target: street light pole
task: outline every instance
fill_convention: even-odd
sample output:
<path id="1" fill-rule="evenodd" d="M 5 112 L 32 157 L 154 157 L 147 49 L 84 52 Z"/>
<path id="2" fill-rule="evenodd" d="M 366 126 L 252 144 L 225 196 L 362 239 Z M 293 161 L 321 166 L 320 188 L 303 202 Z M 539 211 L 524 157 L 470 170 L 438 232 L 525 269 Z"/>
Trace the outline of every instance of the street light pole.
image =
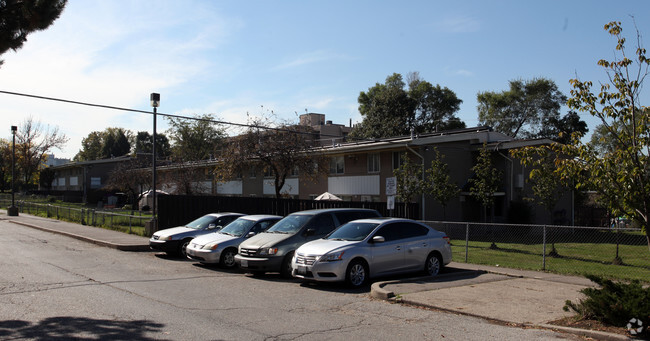
<path id="1" fill-rule="evenodd" d="M 157 180 L 156 161 L 157 157 L 156 152 L 156 138 L 157 108 L 160 103 L 160 94 L 156 93 L 151 93 L 150 98 L 153 109 L 153 133 L 152 138 L 153 142 L 152 147 L 152 189 L 153 193 L 152 208 L 151 233 L 157 231 L 157 195 L 156 186 Z"/>
<path id="2" fill-rule="evenodd" d="M 13 136 L 12 149 L 12 169 L 11 192 L 11 199 L 12 197 L 11 205 L 7 211 L 8 216 L 18 216 L 18 209 L 15 205 L 15 167 L 15 137 L 17 130 L 17 126 L 11 126 L 11 131 Z"/>

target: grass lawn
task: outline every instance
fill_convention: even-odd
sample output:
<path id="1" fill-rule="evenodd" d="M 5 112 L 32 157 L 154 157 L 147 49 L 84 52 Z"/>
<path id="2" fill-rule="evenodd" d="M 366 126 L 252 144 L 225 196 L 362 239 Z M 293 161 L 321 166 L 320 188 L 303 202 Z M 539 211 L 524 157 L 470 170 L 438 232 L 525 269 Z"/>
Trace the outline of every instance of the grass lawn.
<path id="1" fill-rule="evenodd" d="M 545 270 L 561 274 L 582 275 L 590 274 L 599 275 L 607 278 L 627 280 L 637 279 L 646 282 L 650 282 L 650 252 L 647 245 L 619 245 L 618 256 L 623 263 L 615 264 L 616 250 L 616 244 L 598 243 L 573 243 L 555 243 L 556 255 L 551 254 L 552 246 L 548 243 L 546 249 Z M 538 271 L 544 269 L 543 244 L 496 243 L 497 248 L 491 248 L 491 242 L 469 241 L 467 251 L 467 263 L 490 265 Z M 466 253 L 465 240 L 452 240 L 452 254 L 455 261 L 464 262 Z"/>

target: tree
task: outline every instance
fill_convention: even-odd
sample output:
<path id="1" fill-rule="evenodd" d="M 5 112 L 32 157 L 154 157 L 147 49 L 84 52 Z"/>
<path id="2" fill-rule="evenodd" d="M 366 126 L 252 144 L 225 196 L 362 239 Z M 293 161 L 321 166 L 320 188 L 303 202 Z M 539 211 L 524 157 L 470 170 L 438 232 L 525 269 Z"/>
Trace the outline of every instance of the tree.
<path id="1" fill-rule="evenodd" d="M 143 193 L 151 189 L 152 179 L 151 164 L 151 160 L 136 157 L 123 162 L 119 162 L 113 170 L 109 173 L 109 177 L 104 188 L 108 190 L 115 190 L 123 192 L 129 198 L 132 205 L 132 209 L 135 209 Z"/>
<path id="2" fill-rule="evenodd" d="M 460 189 L 456 184 L 451 182 L 448 165 L 443 162 L 444 156 L 440 154 L 438 150 L 434 147 L 434 156 L 429 169 L 425 171 L 426 182 L 428 186 L 427 193 L 431 195 L 434 199 L 443 206 L 443 217 L 446 217 L 446 207 L 449 200 L 455 197 L 460 193 Z"/>
<path id="3" fill-rule="evenodd" d="M 23 44 L 27 41 L 28 34 L 36 31 L 43 30 L 50 26 L 61 14 L 68 0 L 8 0 L 4 1 L 0 1 L 0 56 L 10 50 L 16 51 L 21 48 Z M 4 63 L 0 60 L 0 67 Z"/>
<path id="4" fill-rule="evenodd" d="M 369 138 L 379 138 L 406 135 L 410 134 L 412 128 L 415 133 L 424 133 L 439 130 L 466 127 L 455 115 L 462 101 L 456 97 L 455 93 L 447 88 L 443 88 L 438 85 L 434 86 L 428 82 L 421 80 L 418 73 L 411 73 L 408 77 L 408 90 L 400 74 L 394 73 L 386 78 L 385 84 L 378 83 L 366 92 L 361 92 L 358 98 L 360 112 L 363 117 L 363 121 L 355 127 L 351 133 L 352 137 Z"/>
<path id="5" fill-rule="evenodd" d="M 50 167 L 46 167 L 40 170 L 39 179 L 39 185 L 47 190 L 50 190 L 56 174 L 54 170 L 53 171 Z"/>
<path id="6" fill-rule="evenodd" d="M 101 154 L 101 159 L 123 156 L 129 154 L 131 149 L 131 145 L 130 141 L 132 134 L 130 131 L 123 128 L 107 128 L 104 133 Z"/>
<path id="7" fill-rule="evenodd" d="M 49 126 L 44 128 L 39 122 L 34 122 L 31 116 L 21 124 L 16 135 L 16 162 L 17 166 L 20 170 L 23 184 L 27 186 L 37 185 L 38 181 L 38 171 L 46 159 L 47 153 L 54 149 L 61 149 L 69 139 L 63 133 L 62 135 L 56 127 L 50 130 Z"/>
<path id="8" fill-rule="evenodd" d="M 135 154 L 139 153 L 150 154 L 153 152 L 152 143 L 152 135 L 145 131 L 141 131 L 137 133 L 135 141 Z M 157 133 L 156 136 L 156 147 L 157 159 L 164 159 L 171 156 L 171 150 L 169 140 L 165 134 Z"/>
<path id="9" fill-rule="evenodd" d="M 272 175 L 276 198 L 281 198 L 281 191 L 289 175 L 299 173 L 302 178 L 308 181 L 317 181 L 320 175 L 326 174 L 329 169 L 328 164 L 329 160 L 317 149 L 312 148 L 312 143 L 314 131 L 309 127 L 284 123 L 273 129 L 260 128 L 274 125 L 267 119 L 263 118 L 249 121 L 250 128 L 243 134 L 232 138 L 223 151 L 215 171 L 216 178 L 220 181 L 225 182 L 254 167 L 262 168 Z"/>
<path id="10" fill-rule="evenodd" d="M 601 60 L 597 63 L 606 70 L 608 82 L 601 83 L 599 93 L 592 92 L 593 82 L 574 79 L 570 81 L 573 88 L 568 104 L 571 109 L 588 113 L 600 120 L 603 132 L 615 141 L 606 148 L 598 150 L 591 142 L 583 143 L 579 134 L 574 134 L 570 143 L 565 145 L 555 144 L 543 147 L 551 150 L 556 155 L 557 174 L 568 180 L 573 180 L 579 190 L 587 189 L 597 191 L 599 202 L 616 216 L 626 215 L 634 222 L 643 228 L 650 249 L 650 164 L 650 118 L 647 114 L 647 107 L 641 104 L 641 91 L 650 67 L 650 60 L 646 56 L 646 50 L 641 47 L 639 31 L 637 31 L 637 46 L 634 57 L 628 58 L 620 22 L 610 22 L 603 27 L 617 40 L 615 57 L 613 61 Z"/>
<path id="11" fill-rule="evenodd" d="M 12 167 L 12 154 L 11 143 L 4 139 L 0 139 L 0 191 L 3 192 L 7 189 L 10 188 Z"/>
<path id="12" fill-rule="evenodd" d="M 566 101 L 566 96 L 561 93 L 553 81 L 545 78 L 536 78 L 531 80 L 510 80 L 510 90 L 499 92 L 492 92 L 488 91 L 478 93 L 477 98 L 480 124 L 491 126 L 497 131 L 501 132 L 513 138 L 536 138 L 546 125 L 555 120 L 560 123 L 560 109 Z"/>
<path id="13" fill-rule="evenodd" d="M 477 199 L 481 204 L 484 210 L 484 216 L 487 220 L 487 212 L 488 208 L 492 208 L 494 203 L 494 194 L 497 192 L 500 185 L 501 177 L 501 173 L 495 168 L 493 166 L 490 153 L 487 148 L 485 142 L 483 146 L 480 150 L 475 165 L 471 168 L 475 175 L 469 179 L 470 189 L 470 195 Z"/>
<path id="14" fill-rule="evenodd" d="M 82 139 L 82 149 L 75 155 L 74 160 L 77 161 L 87 161 L 112 158 L 127 155 L 131 149 L 132 132 L 126 129 L 117 127 L 110 127 L 101 132 L 95 131 L 88 134 L 86 138 Z"/>
<path id="15" fill-rule="evenodd" d="M 550 117 L 543 125 L 536 137 L 539 138 L 547 138 L 557 142 L 565 144 L 570 142 L 572 133 L 577 133 L 584 136 L 589 130 L 585 121 L 581 120 L 578 114 L 574 111 L 569 111 L 566 115 L 560 118 L 554 117 Z"/>
<path id="16" fill-rule="evenodd" d="M 412 162 L 410 157 L 406 154 L 404 156 L 404 162 L 397 168 L 393 172 L 396 178 L 396 195 L 397 199 L 408 204 L 418 195 L 426 193 L 427 189 L 427 185 L 422 178 L 422 165 Z"/>
<path id="17" fill-rule="evenodd" d="M 192 161 L 205 160 L 216 156 L 216 153 L 221 147 L 225 134 L 224 128 L 214 123 L 214 117 L 209 114 L 204 115 L 197 115 L 191 119 L 167 117 L 170 127 L 167 132 L 172 142 L 172 155 L 176 160 L 185 161 Z"/>

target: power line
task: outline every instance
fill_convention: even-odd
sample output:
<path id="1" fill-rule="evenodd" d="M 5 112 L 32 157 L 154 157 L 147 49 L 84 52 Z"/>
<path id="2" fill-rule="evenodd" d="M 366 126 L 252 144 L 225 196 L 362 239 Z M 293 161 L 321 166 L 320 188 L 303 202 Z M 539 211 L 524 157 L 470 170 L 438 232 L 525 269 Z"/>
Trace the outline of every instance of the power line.
<path id="1" fill-rule="evenodd" d="M 91 103 L 44 96 L 36 95 L 0 90 L 0 93 L 11 95 L 38 99 L 59 102 L 92 107 L 123 111 L 141 113 L 152 115 L 154 112 L 149 111 L 113 106 Z M 231 122 L 195 117 L 189 117 L 180 115 L 157 112 L 157 114 L 165 117 L 183 119 L 187 119 L 212 123 L 226 125 L 248 128 L 250 128 L 295 133 L 305 135 L 314 135 L 314 133 L 307 132 L 303 132 L 286 128 L 278 128 L 247 124 Z M 320 136 L 331 137 L 342 137 L 337 135 L 325 135 L 321 134 Z M 359 139 L 365 141 L 367 139 Z"/>

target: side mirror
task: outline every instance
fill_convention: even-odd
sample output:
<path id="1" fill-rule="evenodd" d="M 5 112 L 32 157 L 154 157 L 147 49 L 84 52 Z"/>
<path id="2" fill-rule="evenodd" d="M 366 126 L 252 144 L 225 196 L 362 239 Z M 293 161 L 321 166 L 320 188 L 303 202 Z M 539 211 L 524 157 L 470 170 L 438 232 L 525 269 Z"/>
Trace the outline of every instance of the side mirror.
<path id="1" fill-rule="evenodd" d="M 214 229 L 216 226 L 216 224 L 209 224 L 207 228 L 208 229 Z"/>
<path id="2" fill-rule="evenodd" d="M 371 239 L 372 243 L 381 243 L 385 242 L 385 238 L 382 236 L 375 236 Z"/>
<path id="3" fill-rule="evenodd" d="M 257 233 L 253 232 L 249 232 L 245 237 L 245 238 L 249 238 L 255 235 Z"/>

